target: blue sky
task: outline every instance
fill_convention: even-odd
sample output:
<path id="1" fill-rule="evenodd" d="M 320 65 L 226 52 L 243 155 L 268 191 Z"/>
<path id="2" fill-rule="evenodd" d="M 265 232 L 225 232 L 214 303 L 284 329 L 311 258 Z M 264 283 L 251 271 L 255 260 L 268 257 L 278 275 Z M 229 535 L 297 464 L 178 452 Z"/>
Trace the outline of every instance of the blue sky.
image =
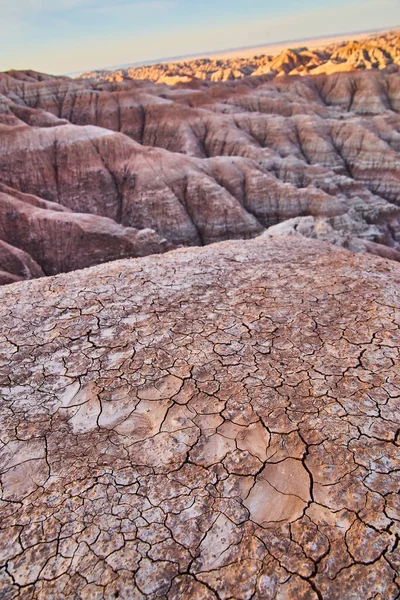
<path id="1" fill-rule="evenodd" d="M 296 0 L 58 0 L 0 0 L 0 33 L 1 37 L 0 70 L 30 68 L 41 71 L 58 74 L 181 55 L 187 55 L 207 51 L 257 45 L 301 38 L 359 31 L 400 25 L 400 0 Z"/>

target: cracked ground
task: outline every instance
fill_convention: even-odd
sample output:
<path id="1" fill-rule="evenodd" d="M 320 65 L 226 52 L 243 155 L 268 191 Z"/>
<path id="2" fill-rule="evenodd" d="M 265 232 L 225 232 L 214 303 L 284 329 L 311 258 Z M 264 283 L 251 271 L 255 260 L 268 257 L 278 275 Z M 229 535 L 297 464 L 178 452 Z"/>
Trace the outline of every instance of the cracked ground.
<path id="1" fill-rule="evenodd" d="M 183 249 L 161 256 L 122 261 L 51 278 L 14 284 L 0 290 L 0 481 L 0 599 L 72 599 L 189 600 L 399 599 L 399 439 L 400 435 L 399 304 L 400 265 L 376 257 L 352 254 L 328 245 L 299 238 L 262 238 L 252 241 L 229 242 L 200 249 Z"/>

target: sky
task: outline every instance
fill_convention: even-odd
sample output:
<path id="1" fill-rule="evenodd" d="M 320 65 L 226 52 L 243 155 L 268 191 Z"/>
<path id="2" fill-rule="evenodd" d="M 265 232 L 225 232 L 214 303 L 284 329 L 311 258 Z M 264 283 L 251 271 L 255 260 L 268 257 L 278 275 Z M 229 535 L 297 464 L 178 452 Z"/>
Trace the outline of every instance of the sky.
<path id="1" fill-rule="evenodd" d="M 11 69 L 31 69 L 54 74 L 62 74 L 184 55 L 266 44 L 336 34 L 400 26 L 400 0 L 296 0 L 0 0 L 0 34 L 1 38 L 0 71 Z"/>

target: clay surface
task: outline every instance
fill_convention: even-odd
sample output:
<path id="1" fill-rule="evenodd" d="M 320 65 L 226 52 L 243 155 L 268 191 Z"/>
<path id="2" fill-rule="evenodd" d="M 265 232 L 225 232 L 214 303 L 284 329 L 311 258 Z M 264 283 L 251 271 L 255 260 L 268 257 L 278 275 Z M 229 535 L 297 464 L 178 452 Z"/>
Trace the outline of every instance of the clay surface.
<path id="1" fill-rule="evenodd" d="M 371 255 L 353 254 L 318 241 L 282 236 L 177 250 L 168 254 L 106 264 L 83 271 L 4 286 L 0 292 L 0 595 L 1 599 L 42 600 L 66 598 L 143 600 L 168 599 L 216 600 L 373 599 L 393 600 L 399 597 L 399 430 L 400 426 L 399 317 L 400 265 Z"/>

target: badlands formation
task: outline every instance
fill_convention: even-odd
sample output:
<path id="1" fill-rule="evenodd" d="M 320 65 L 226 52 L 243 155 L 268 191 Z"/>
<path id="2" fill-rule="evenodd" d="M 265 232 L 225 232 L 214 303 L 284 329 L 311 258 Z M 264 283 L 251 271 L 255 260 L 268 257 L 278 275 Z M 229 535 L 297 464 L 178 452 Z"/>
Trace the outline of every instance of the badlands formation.
<path id="1" fill-rule="evenodd" d="M 0 597 L 4 600 L 119 599 L 130 600 L 396 600 L 400 592 L 399 428 L 400 264 L 373 256 L 353 253 L 322 242 L 293 236 L 272 238 L 265 235 L 257 240 L 230 241 L 201 248 L 183 248 L 167 254 L 116 262 L 73 273 L 3 286 L 0 292 L 1 379 L 0 508 Z"/>
<path id="2" fill-rule="evenodd" d="M 256 237 L 268 230 L 270 235 L 289 233 L 332 242 L 355 251 L 366 251 L 397 260 L 400 256 L 400 112 L 399 35 L 388 35 L 337 47 L 328 60 L 338 68 L 353 66 L 354 70 L 329 74 L 271 77 L 271 73 L 220 83 L 195 79 L 173 86 L 129 79 L 118 81 L 58 78 L 28 71 L 0 73 L 0 284 L 64 272 L 120 258 L 160 253 L 181 246 L 198 246 L 229 239 Z M 284 65 L 290 53 L 274 61 Z M 286 69 L 274 70 L 272 74 L 285 74 Z"/>
<path id="3" fill-rule="evenodd" d="M 112 81 L 135 80 L 146 80 L 173 85 L 180 82 L 185 83 L 194 79 L 217 82 L 240 79 L 250 76 L 268 75 L 272 78 L 284 75 L 326 74 L 343 71 L 352 71 L 356 69 L 383 69 L 389 67 L 395 71 L 400 65 L 400 57 L 399 32 L 395 32 L 339 43 L 332 39 L 330 45 L 321 46 L 323 39 L 316 48 L 315 39 L 309 47 L 300 47 L 282 50 L 278 53 L 260 54 L 253 56 L 235 57 L 233 51 L 214 58 L 203 58 L 187 61 L 161 63 L 145 66 L 88 72 L 81 74 L 81 78 Z M 254 50 L 262 51 L 262 47 Z M 242 51 L 247 55 L 249 51 Z"/>
<path id="4" fill-rule="evenodd" d="M 178 81 L 143 70 L 140 81 L 129 75 L 68 79 L 29 71 L 0 73 L 0 284 L 0 320 L 0 599 L 5 600 L 394 600 L 400 597 L 400 507 L 399 503 L 400 381 L 400 103 L 399 36 L 389 35 L 325 50 L 325 55 L 295 49 L 275 59 L 260 57 L 256 68 L 244 73 L 232 62 L 230 81 L 217 81 L 190 70 Z"/>

